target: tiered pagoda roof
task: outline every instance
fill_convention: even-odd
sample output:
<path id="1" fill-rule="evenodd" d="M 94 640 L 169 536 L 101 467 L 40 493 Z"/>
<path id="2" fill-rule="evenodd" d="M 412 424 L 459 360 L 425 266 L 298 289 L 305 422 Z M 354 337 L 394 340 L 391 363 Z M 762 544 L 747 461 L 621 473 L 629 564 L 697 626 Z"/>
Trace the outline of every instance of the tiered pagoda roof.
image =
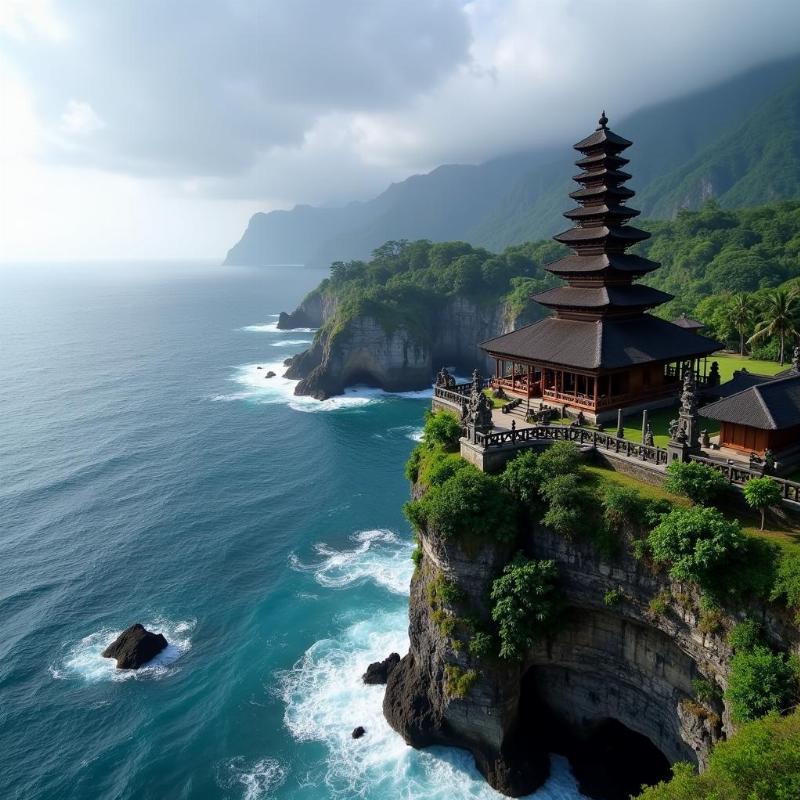
<path id="1" fill-rule="evenodd" d="M 581 172 L 573 177 L 580 187 L 569 196 L 579 204 L 564 214 L 575 226 L 553 237 L 574 251 L 546 268 L 567 283 L 537 295 L 534 300 L 555 312 L 554 316 L 482 344 L 483 349 L 493 354 L 587 369 L 611 369 L 653 361 L 689 359 L 709 354 L 720 347 L 717 342 L 645 313 L 671 299 L 673 295 L 633 282 L 661 266 L 657 262 L 625 252 L 631 246 L 647 239 L 650 234 L 627 223 L 641 212 L 626 205 L 635 193 L 624 185 L 631 175 L 622 169 L 629 161 L 620 154 L 633 143 L 608 129 L 604 111 L 596 131 L 573 146 L 582 156 L 575 162 Z"/>

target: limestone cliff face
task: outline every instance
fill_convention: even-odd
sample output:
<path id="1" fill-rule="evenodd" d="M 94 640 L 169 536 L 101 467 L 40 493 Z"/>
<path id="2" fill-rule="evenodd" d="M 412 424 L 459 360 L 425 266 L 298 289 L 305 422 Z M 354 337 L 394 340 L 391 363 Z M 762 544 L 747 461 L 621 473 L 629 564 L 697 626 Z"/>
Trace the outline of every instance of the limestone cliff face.
<path id="1" fill-rule="evenodd" d="M 383 708 L 389 722 L 412 745 L 422 747 L 438 742 L 470 749 L 491 786 L 513 797 L 533 791 L 548 775 L 546 752 L 551 748 L 553 727 L 565 731 L 573 742 L 586 741 L 610 719 L 645 737 L 671 762 L 686 760 L 704 767 L 713 744 L 733 731 L 729 711 L 722 699 L 699 703 L 691 682 L 701 677 L 725 691 L 731 655 L 725 632 L 738 620 L 720 614 L 712 623 L 700 613 L 698 593 L 691 587 L 674 583 L 653 567 L 624 554 L 611 561 L 602 558 L 589 542 L 569 540 L 537 525 L 523 544 L 528 557 L 555 560 L 559 568 L 559 587 L 568 607 L 558 633 L 532 647 L 521 663 L 471 656 L 457 634 L 443 635 L 442 615 L 472 615 L 488 621 L 488 588 L 511 554 L 497 544 L 465 549 L 430 530 L 421 532 L 422 561 L 412 580 L 410 607 L 410 651 L 390 675 Z M 747 615 L 760 619 L 775 644 L 798 651 L 798 631 L 788 618 L 769 606 L 747 608 Z M 429 587 L 439 574 L 458 585 L 466 595 L 461 608 L 432 606 Z M 447 672 L 455 666 L 461 674 L 474 670 L 474 681 L 462 698 L 448 690 Z M 664 597 L 660 613 L 651 612 L 651 599 Z M 619 600 L 609 606 L 604 598 L 611 589 Z"/>
<path id="2" fill-rule="evenodd" d="M 465 371 L 475 368 L 488 369 L 488 361 L 477 343 L 515 328 L 529 320 L 513 314 L 507 304 L 480 305 L 462 296 L 451 299 L 423 330 L 411 330 L 403 326 L 388 329 L 373 317 L 357 317 L 347 321 L 341 326 L 321 330 L 310 349 L 294 357 L 285 376 L 300 381 L 294 393 L 323 399 L 343 392 L 347 386 L 363 383 L 392 391 L 407 391 L 430 386 L 434 374 L 444 364 Z M 333 318 L 336 311 L 336 301 L 313 292 L 292 315 L 281 315 L 278 327 L 320 327 Z"/>

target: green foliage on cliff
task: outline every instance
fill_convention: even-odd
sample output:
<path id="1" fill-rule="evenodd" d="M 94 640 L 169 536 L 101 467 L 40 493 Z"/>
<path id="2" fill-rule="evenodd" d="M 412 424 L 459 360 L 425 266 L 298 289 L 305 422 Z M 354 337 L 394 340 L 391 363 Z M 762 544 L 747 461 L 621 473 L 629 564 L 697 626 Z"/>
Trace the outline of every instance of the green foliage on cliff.
<path id="1" fill-rule="evenodd" d="M 568 536 L 575 536 L 590 529 L 592 518 L 592 511 L 596 506 L 596 497 L 577 472 L 554 476 L 542 484 L 541 495 L 548 505 L 541 522 L 558 533 Z"/>
<path id="2" fill-rule="evenodd" d="M 648 537 L 649 549 L 655 561 L 668 564 L 670 575 L 674 580 L 695 582 L 714 597 L 720 598 L 734 594 L 751 592 L 763 596 L 769 592 L 773 580 L 776 549 L 765 542 L 747 537 L 736 520 L 729 520 L 715 508 L 698 506 L 687 508 L 675 508 L 664 516 Z"/>
<path id="3" fill-rule="evenodd" d="M 431 460 L 422 464 L 429 467 L 428 473 L 440 477 L 447 475 L 446 479 L 429 483 L 427 490 L 421 498 L 406 503 L 404 511 L 414 527 L 420 529 L 431 527 L 444 538 L 467 538 L 488 541 L 512 541 L 517 534 L 515 513 L 511 499 L 503 489 L 498 479 L 482 472 L 463 460 L 454 468 L 444 467 L 443 457 L 441 452 Z"/>
<path id="4" fill-rule="evenodd" d="M 751 650 L 761 643 L 761 625 L 755 620 L 751 619 L 747 619 L 733 626 L 728 635 L 728 642 L 735 652 L 746 651 Z"/>
<path id="5" fill-rule="evenodd" d="M 800 624 L 800 548 L 795 547 L 790 550 L 782 550 L 777 568 L 777 572 L 770 599 L 784 602 L 788 608 L 795 610 L 797 616 L 796 620 Z"/>
<path id="6" fill-rule="evenodd" d="M 663 484 L 666 491 L 687 496 L 696 503 L 710 503 L 728 489 L 728 483 L 722 474 L 708 465 L 693 461 L 686 462 L 674 461 L 667 468 L 667 478 Z"/>
<path id="7" fill-rule="evenodd" d="M 436 411 L 426 410 L 422 441 L 427 449 L 432 450 L 440 448 L 446 452 L 456 452 L 459 448 L 459 440 L 462 434 L 461 424 L 454 414 L 444 411 Z"/>
<path id="8" fill-rule="evenodd" d="M 797 665 L 795 659 L 773 652 L 767 646 L 757 645 L 750 649 L 736 652 L 731 661 L 728 685 L 725 696 L 730 704 L 733 717 L 737 721 L 747 721 L 759 718 L 770 712 L 783 712 L 797 701 Z"/>
<path id="9" fill-rule="evenodd" d="M 742 725 L 731 739 L 720 743 L 712 750 L 707 770 L 698 776 L 690 764 L 680 763 L 674 766 L 671 780 L 646 789 L 638 796 L 638 800 L 793 800 L 800 797 L 800 711 L 785 717 L 772 715 L 760 720 Z"/>
<path id="10" fill-rule="evenodd" d="M 457 418 L 449 412 L 426 410 L 422 437 L 422 441 L 414 449 L 405 465 L 405 477 L 413 482 L 421 481 L 425 486 L 431 483 L 440 484 L 466 464 L 457 454 L 461 432 L 461 427 Z"/>
<path id="11" fill-rule="evenodd" d="M 532 305 L 528 295 L 552 286 L 556 281 L 543 270 L 543 265 L 555 259 L 562 249 L 559 245 L 546 241 L 513 246 L 499 254 L 462 242 L 389 241 L 374 250 L 369 261 L 333 262 L 330 275 L 317 290 L 338 300 L 335 316 L 327 321 L 323 332 L 335 333 L 343 329 L 346 322 L 357 317 L 369 316 L 375 318 L 389 333 L 402 325 L 424 342 L 430 337 L 436 314 L 451 297 L 460 296 L 479 304 L 494 304 L 507 301 L 515 313 L 521 313 Z"/>
<path id="12" fill-rule="evenodd" d="M 503 574 L 493 582 L 491 592 L 492 607 L 491 616 L 497 626 L 500 643 L 499 657 L 511 660 L 521 659 L 526 651 L 542 636 L 552 629 L 562 607 L 556 585 L 558 570 L 553 560 L 530 560 L 520 553 L 503 569 Z"/>
<path id="13" fill-rule="evenodd" d="M 464 698 L 478 677 L 478 673 L 474 669 L 466 670 L 457 665 L 447 664 L 445 667 L 445 679 L 444 686 L 446 694 L 452 698 Z"/>

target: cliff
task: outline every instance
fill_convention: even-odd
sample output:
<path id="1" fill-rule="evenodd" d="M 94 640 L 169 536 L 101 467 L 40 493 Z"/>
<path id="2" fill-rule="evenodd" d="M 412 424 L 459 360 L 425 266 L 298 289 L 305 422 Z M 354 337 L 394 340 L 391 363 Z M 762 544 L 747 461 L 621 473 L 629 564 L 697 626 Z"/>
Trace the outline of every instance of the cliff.
<path id="1" fill-rule="evenodd" d="M 477 343 L 512 329 L 528 320 L 523 312 L 515 312 L 507 302 L 501 301 L 491 304 L 481 304 L 462 296 L 451 297 L 437 310 L 425 315 L 417 323 L 388 321 L 372 315 L 353 315 L 340 324 L 336 317 L 337 301 L 320 292 L 311 294 L 291 315 L 281 315 L 278 327 L 321 327 L 311 347 L 293 358 L 285 376 L 299 381 L 294 393 L 323 399 L 341 393 L 350 385 L 365 384 L 396 392 L 429 388 L 436 371 L 444 364 L 464 371 L 488 368 L 488 363 Z"/>
<path id="2" fill-rule="evenodd" d="M 480 542 L 465 529 L 454 542 L 427 523 L 418 527 L 420 557 L 412 580 L 409 613 L 410 649 L 388 678 L 383 710 L 390 724 L 413 746 L 448 745 L 469 749 L 490 785 L 507 795 L 518 796 L 534 791 L 548 776 L 547 752 L 567 753 L 583 792 L 598 798 L 622 798 L 638 792 L 640 784 L 668 777 L 668 764 L 685 760 L 704 768 L 714 743 L 734 732 L 730 709 L 722 694 L 728 685 L 732 653 L 726 633 L 745 616 L 759 620 L 772 645 L 797 652 L 800 634 L 785 610 L 756 600 L 733 611 L 703 609 L 699 590 L 691 584 L 676 583 L 646 559 L 636 560 L 625 546 L 612 558 L 601 554 L 594 542 L 564 536 L 533 522 L 514 545 Z M 491 628 L 489 592 L 493 581 L 519 547 L 529 559 L 552 559 L 558 568 L 558 590 L 564 604 L 562 620 L 557 629 L 528 648 L 519 662 L 473 652 L 468 631 Z M 696 683 L 700 679 L 713 688 L 712 696 L 697 699 Z M 443 580 L 454 589 L 447 600 L 436 587 Z M 417 498 L 425 493 L 417 484 L 412 491 Z"/>

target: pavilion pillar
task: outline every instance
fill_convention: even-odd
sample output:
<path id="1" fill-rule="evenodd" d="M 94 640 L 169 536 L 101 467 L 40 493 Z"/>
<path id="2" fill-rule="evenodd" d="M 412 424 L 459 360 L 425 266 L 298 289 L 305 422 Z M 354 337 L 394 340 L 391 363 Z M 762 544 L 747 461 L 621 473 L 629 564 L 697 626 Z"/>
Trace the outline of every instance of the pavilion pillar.
<path id="1" fill-rule="evenodd" d="M 616 434 L 617 438 L 624 438 L 623 415 L 622 409 L 619 407 L 617 415 L 617 429 Z"/>
<path id="2" fill-rule="evenodd" d="M 648 423 L 648 412 L 646 408 L 642 413 L 642 431 L 641 440 L 644 445 L 647 433 Z"/>

